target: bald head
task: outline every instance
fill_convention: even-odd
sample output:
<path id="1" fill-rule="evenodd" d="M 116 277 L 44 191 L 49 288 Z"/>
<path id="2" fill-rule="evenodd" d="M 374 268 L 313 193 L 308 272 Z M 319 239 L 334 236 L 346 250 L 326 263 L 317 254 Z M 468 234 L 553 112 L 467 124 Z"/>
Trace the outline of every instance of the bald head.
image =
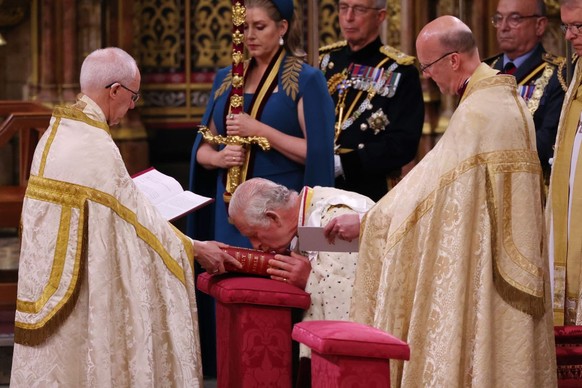
<path id="1" fill-rule="evenodd" d="M 467 25 L 454 16 L 446 15 L 433 20 L 424 27 L 419 34 L 416 42 L 417 54 L 423 74 L 428 78 L 434 79 L 442 93 L 455 94 L 480 64 L 479 54 L 473 34 Z"/>
<path id="2" fill-rule="evenodd" d="M 429 23 L 421 30 L 417 39 L 417 47 L 419 41 L 431 44 L 436 44 L 442 49 L 447 51 L 470 52 L 477 49 L 475 41 L 472 32 L 468 26 L 456 17 L 449 15 L 445 15 L 434 20 Z"/>

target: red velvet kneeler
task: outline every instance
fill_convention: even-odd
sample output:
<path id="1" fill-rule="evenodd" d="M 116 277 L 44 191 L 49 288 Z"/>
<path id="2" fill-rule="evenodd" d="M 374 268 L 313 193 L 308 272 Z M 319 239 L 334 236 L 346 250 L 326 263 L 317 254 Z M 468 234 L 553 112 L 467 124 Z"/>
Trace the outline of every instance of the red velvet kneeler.
<path id="1" fill-rule="evenodd" d="M 310 305 L 310 296 L 302 290 L 286 283 L 265 278 L 238 275 L 234 274 L 214 275 L 203 273 L 198 277 L 197 289 L 216 298 L 217 346 L 217 388 L 269 386 L 274 387 L 292 387 L 292 341 L 291 337 L 292 325 L 291 308 L 307 309 Z"/>
<path id="2" fill-rule="evenodd" d="M 558 388 L 582 387 L 582 326 L 554 326 L 557 364 L 558 382 Z"/>
<path id="3" fill-rule="evenodd" d="M 358 323 L 343 321 L 325 321 L 321 320 L 297 323 L 294 327 L 292 335 L 293 339 L 306 345 L 311 348 L 312 352 L 311 364 L 312 388 L 333 387 L 390 387 L 390 378 L 389 359 L 409 360 L 410 350 L 406 343 L 387 333 L 378 329 Z"/>

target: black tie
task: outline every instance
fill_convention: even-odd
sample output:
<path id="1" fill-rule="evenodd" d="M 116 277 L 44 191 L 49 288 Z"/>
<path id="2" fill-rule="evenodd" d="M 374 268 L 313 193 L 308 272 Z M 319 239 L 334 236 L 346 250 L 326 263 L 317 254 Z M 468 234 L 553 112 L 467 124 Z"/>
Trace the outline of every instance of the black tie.
<path id="1" fill-rule="evenodd" d="M 507 62 L 509 63 L 506 63 L 503 69 L 503 73 L 512 75 L 514 74 L 516 69 L 515 65 L 511 62 Z"/>

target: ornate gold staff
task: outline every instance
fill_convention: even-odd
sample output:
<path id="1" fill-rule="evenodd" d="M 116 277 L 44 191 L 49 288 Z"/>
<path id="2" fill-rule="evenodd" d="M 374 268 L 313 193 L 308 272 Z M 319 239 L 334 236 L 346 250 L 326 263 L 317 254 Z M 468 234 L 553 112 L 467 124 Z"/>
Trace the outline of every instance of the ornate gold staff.
<path id="1" fill-rule="evenodd" d="M 243 112 L 244 74 L 243 52 L 244 48 L 244 36 L 243 32 L 246 13 L 243 0 L 232 0 L 233 39 L 232 64 L 232 88 L 229 97 L 230 103 L 229 110 L 229 114 L 239 114 Z M 245 159 L 242 166 L 234 166 L 229 168 L 227 174 L 226 186 L 224 196 L 224 201 L 228 203 L 232 194 L 240 184 L 246 180 L 250 157 L 250 144 L 257 144 L 265 151 L 270 149 L 270 145 L 267 139 L 263 137 L 254 136 L 250 137 L 213 135 L 208 127 L 201 125 L 198 132 L 202 134 L 204 140 L 213 144 L 236 145 L 241 145 L 245 150 Z"/>

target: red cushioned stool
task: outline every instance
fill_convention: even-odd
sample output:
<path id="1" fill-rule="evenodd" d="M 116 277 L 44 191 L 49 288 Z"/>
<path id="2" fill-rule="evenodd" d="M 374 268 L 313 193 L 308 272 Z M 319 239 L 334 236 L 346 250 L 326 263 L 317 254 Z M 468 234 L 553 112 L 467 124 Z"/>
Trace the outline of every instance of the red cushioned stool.
<path id="1" fill-rule="evenodd" d="M 582 387 L 582 326 L 554 326 L 556 350 L 556 355 L 558 379 L 558 388 Z"/>
<path id="2" fill-rule="evenodd" d="M 378 329 L 358 323 L 343 321 L 325 321 L 321 320 L 297 323 L 294 327 L 292 334 L 293 339 L 306 345 L 311 348 L 312 352 L 311 366 L 312 388 L 327 387 L 390 387 L 390 378 L 389 359 L 409 360 L 410 350 L 406 343 L 387 333 Z"/>
<path id="3" fill-rule="evenodd" d="M 291 308 L 307 309 L 310 305 L 310 298 L 309 294 L 294 286 L 282 282 L 260 277 L 243 276 L 235 274 L 213 275 L 205 273 L 198 276 L 197 288 L 215 298 L 217 302 L 216 310 L 217 332 L 217 388 L 270 386 L 275 387 L 292 387 L 292 342 L 291 338 L 292 324 Z"/>

